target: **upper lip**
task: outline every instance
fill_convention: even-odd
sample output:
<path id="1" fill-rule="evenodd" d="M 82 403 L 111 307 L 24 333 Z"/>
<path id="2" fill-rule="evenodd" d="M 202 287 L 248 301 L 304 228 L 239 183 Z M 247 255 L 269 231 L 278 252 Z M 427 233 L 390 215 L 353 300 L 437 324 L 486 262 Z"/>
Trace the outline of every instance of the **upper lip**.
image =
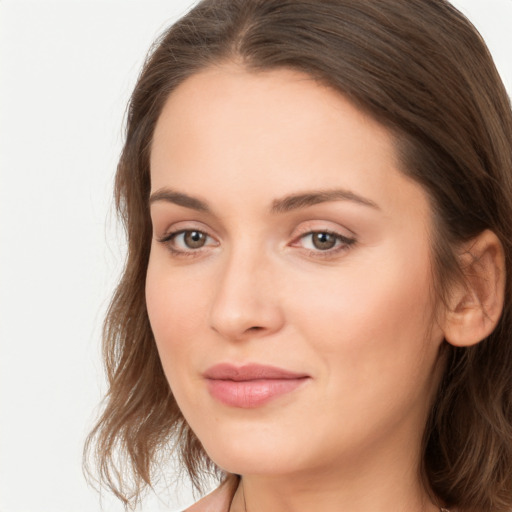
<path id="1" fill-rule="evenodd" d="M 222 363 L 213 366 L 206 370 L 203 374 L 205 378 L 215 380 L 249 381 L 252 380 L 277 379 L 297 379 L 309 377 L 307 374 L 292 371 L 273 366 L 258 364 L 248 364 L 239 366 L 228 363 Z"/>

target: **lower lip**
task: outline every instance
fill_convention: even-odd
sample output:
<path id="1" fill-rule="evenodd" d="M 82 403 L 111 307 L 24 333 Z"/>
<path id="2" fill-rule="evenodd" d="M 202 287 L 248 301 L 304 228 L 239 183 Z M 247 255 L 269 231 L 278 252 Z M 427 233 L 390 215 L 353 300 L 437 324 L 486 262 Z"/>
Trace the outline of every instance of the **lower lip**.
<path id="1" fill-rule="evenodd" d="M 268 379 L 244 381 L 222 380 L 212 379 L 208 380 L 208 388 L 211 395 L 218 400 L 228 406 L 240 408 L 255 408 L 263 405 L 275 398 L 291 392 L 295 390 L 305 382 L 308 378 L 299 378 L 295 379 Z"/>

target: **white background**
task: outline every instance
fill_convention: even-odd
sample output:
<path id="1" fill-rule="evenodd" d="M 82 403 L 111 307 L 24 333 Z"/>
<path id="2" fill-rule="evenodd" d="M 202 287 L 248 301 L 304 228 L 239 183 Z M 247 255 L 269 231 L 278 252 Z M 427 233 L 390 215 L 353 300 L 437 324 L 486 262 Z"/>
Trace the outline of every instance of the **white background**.
<path id="1" fill-rule="evenodd" d="M 130 0 L 48 1 L 0 0 L 0 449 L 0 512 L 72 512 L 101 510 L 98 495 L 86 485 L 81 472 L 82 442 L 94 419 L 104 387 L 99 346 L 102 317 L 123 262 L 122 233 L 116 227 L 111 205 L 112 180 L 121 146 L 124 109 L 147 49 L 158 34 L 189 7 L 193 0 L 142 1 Z M 485 37 L 508 89 L 512 93 L 512 0 L 459 0 L 454 2 L 473 22 Z M 145 503 L 144 512 L 180 509 L 192 499 L 184 484 L 179 484 L 181 499 L 173 486 L 161 495 L 169 506 L 153 497 Z M 122 507 L 106 497 L 102 505 L 106 511 L 122 511 Z"/>

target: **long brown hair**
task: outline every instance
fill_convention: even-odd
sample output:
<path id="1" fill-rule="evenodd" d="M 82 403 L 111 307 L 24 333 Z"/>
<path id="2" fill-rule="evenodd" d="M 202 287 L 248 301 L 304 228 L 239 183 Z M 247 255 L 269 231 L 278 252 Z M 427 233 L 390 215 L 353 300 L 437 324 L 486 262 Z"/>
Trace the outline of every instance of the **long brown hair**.
<path id="1" fill-rule="evenodd" d="M 134 504 L 144 487 L 151 484 L 156 465 L 176 447 L 195 485 L 205 471 L 215 468 L 178 409 L 163 373 L 149 324 L 144 295 L 146 269 L 152 235 L 148 204 L 150 187 L 149 158 L 154 127 L 167 97 L 188 77 L 209 66 L 233 59 L 254 72 L 286 67 L 300 70 L 331 86 L 394 132 L 404 172 L 421 184 L 429 195 L 436 218 L 436 236 L 433 242 L 437 286 L 441 299 L 450 281 L 460 274 L 453 248 L 488 228 L 497 234 L 505 250 L 507 279 L 504 310 L 496 330 L 483 342 L 465 349 L 445 344 L 446 369 L 425 430 L 423 452 L 425 485 L 445 503 L 462 511 L 512 511 L 512 115 L 509 99 L 485 44 L 472 24 L 446 0 L 204 0 L 162 35 L 149 54 L 130 101 L 124 149 L 118 166 L 115 187 L 116 206 L 127 230 L 128 254 L 124 273 L 110 305 L 104 328 L 104 356 L 109 385 L 103 414 L 87 441 L 86 452 L 94 450 L 102 479 L 127 505 Z"/>

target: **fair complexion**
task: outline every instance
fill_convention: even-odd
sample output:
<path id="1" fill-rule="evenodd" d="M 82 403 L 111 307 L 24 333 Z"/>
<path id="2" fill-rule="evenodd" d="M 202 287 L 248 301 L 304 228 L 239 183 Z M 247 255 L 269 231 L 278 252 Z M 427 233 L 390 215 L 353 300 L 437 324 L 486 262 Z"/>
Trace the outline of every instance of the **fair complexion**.
<path id="1" fill-rule="evenodd" d="M 146 289 L 148 313 L 165 374 L 182 413 L 213 461 L 226 471 L 242 475 L 248 512 L 322 512 L 436 511 L 419 479 L 421 436 L 440 371 L 438 356 L 444 334 L 432 290 L 431 211 L 425 191 L 401 172 L 390 133 L 334 91 L 291 69 L 252 73 L 233 63 L 207 69 L 189 78 L 171 94 L 158 121 L 151 150 L 151 211 L 153 234 Z M 268 377 L 240 384 L 211 374 L 220 363 L 240 370 L 256 364 L 291 373 L 292 379 Z M 232 512 L 245 510 L 240 487 L 232 503 Z"/>

